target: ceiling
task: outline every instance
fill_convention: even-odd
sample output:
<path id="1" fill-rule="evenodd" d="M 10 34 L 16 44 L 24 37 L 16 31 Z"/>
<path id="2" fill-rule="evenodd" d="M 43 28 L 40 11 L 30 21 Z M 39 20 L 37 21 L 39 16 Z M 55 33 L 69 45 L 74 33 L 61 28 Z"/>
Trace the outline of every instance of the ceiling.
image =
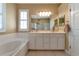
<path id="1" fill-rule="evenodd" d="M 62 4 L 60 3 L 15 3 L 18 4 L 48 4 L 60 6 Z"/>

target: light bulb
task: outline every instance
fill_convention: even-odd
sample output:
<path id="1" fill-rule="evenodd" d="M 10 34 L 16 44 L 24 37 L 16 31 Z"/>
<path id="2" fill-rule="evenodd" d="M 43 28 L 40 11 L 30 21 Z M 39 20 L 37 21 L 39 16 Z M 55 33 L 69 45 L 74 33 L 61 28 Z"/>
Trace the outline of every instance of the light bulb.
<path id="1" fill-rule="evenodd" d="M 42 16 L 45 16 L 45 12 L 42 12 Z"/>
<path id="2" fill-rule="evenodd" d="M 48 12 L 46 12 L 45 15 L 48 16 Z"/>
<path id="3" fill-rule="evenodd" d="M 51 12 L 49 10 L 49 15 L 51 15 Z"/>
<path id="4" fill-rule="evenodd" d="M 51 14 L 50 10 L 49 12 L 39 12 L 38 15 L 41 16 L 50 16 Z"/>
<path id="5" fill-rule="evenodd" d="M 42 12 L 40 12 L 40 16 L 42 16 Z"/>

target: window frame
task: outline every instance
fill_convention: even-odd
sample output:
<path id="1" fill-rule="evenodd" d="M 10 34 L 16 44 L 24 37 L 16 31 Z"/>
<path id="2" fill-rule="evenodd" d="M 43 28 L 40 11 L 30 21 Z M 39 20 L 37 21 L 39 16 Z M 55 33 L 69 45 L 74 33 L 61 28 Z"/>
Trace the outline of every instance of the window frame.
<path id="1" fill-rule="evenodd" d="M 0 32 L 5 32 L 6 30 L 6 4 L 2 3 L 1 2 L 2 6 L 2 14 L 1 12 L 2 18 L 2 29 L 0 29 Z"/>
<path id="2" fill-rule="evenodd" d="M 28 22 L 29 18 L 29 9 L 19 9 L 19 18 L 17 19 L 19 19 L 18 23 L 19 21 L 18 27 L 18 31 L 28 31 L 29 27 L 28 23 L 29 25 L 29 20 Z M 22 21 L 20 18 L 20 13 L 22 10 L 25 11 L 27 11 L 27 20 L 26 18 L 27 24 L 27 29 L 21 29 L 20 26 L 20 21 Z M 23 19 L 23 21 L 24 21 L 24 20 Z"/>

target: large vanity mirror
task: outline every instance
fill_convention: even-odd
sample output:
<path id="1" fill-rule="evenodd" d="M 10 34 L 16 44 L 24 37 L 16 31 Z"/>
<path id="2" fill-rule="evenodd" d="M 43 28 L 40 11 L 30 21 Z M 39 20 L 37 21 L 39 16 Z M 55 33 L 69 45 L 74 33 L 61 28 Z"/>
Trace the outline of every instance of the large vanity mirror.
<path id="1" fill-rule="evenodd" d="M 58 19 L 55 19 L 54 22 L 55 25 L 58 26 Z"/>
<path id="2" fill-rule="evenodd" d="M 58 18 L 54 19 L 53 18 L 53 22 L 51 18 L 52 17 L 42 16 L 33 16 L 31 19 L 31 27 L 32 25 L 31 29 L 34 30 L 42 30 L 46 31 L 44 30 L 50 31 L 50 30 L 58 32 L 56 31 L 64 31 L 65 21 L 65 16 L 62 16 Z"/>
<path id="3" fill-rule="evenodd" d="M 53 31 L 64 31 L 65 23 L 65 16 L 65 15 L 58 18 L 54 19 L 54 22 Z"/>
<path id="4" fill-rule="evenodd" d="M 35 30 L 50 30 L 50 23 L 51 15 L 52 15 L 51 11 L 43 11 L 41 12 L 41 11 L 36 14 L 31 16 L 31 22 L 32 28 L 30 29 Z"/>
<path id="5" fill-rule="evenodd" d="M 65 15 L 60 17 L 59 18 L 59 31 L 64 31 L 65 25 Z"/>
<path id="6" fill-rule="evenodd" d="M 50 18 L 41 18 L 37 19 L 39 18 L 33 19 L 32 17 L 31 22 L 32 26 L 32 30 L 50 30 Z"/>
<path id="7" fill-rule="evenodd" d="M 64 26 L 65 24 L 65 15 L 60 17 L 59 18 L 59 26 Z"/>

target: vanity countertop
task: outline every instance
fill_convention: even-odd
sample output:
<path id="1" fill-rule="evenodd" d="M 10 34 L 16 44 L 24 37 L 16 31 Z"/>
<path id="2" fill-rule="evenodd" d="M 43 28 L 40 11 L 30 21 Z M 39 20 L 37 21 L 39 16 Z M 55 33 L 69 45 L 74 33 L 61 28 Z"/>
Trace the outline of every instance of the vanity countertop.
<path id="1" fill-rule="evenodd" d="M 28 33 L 64 33 L 65 35 L 65 32 L 61 31 L 53 31 L 55 32 L 51 31 L 31 31 Z"/>

